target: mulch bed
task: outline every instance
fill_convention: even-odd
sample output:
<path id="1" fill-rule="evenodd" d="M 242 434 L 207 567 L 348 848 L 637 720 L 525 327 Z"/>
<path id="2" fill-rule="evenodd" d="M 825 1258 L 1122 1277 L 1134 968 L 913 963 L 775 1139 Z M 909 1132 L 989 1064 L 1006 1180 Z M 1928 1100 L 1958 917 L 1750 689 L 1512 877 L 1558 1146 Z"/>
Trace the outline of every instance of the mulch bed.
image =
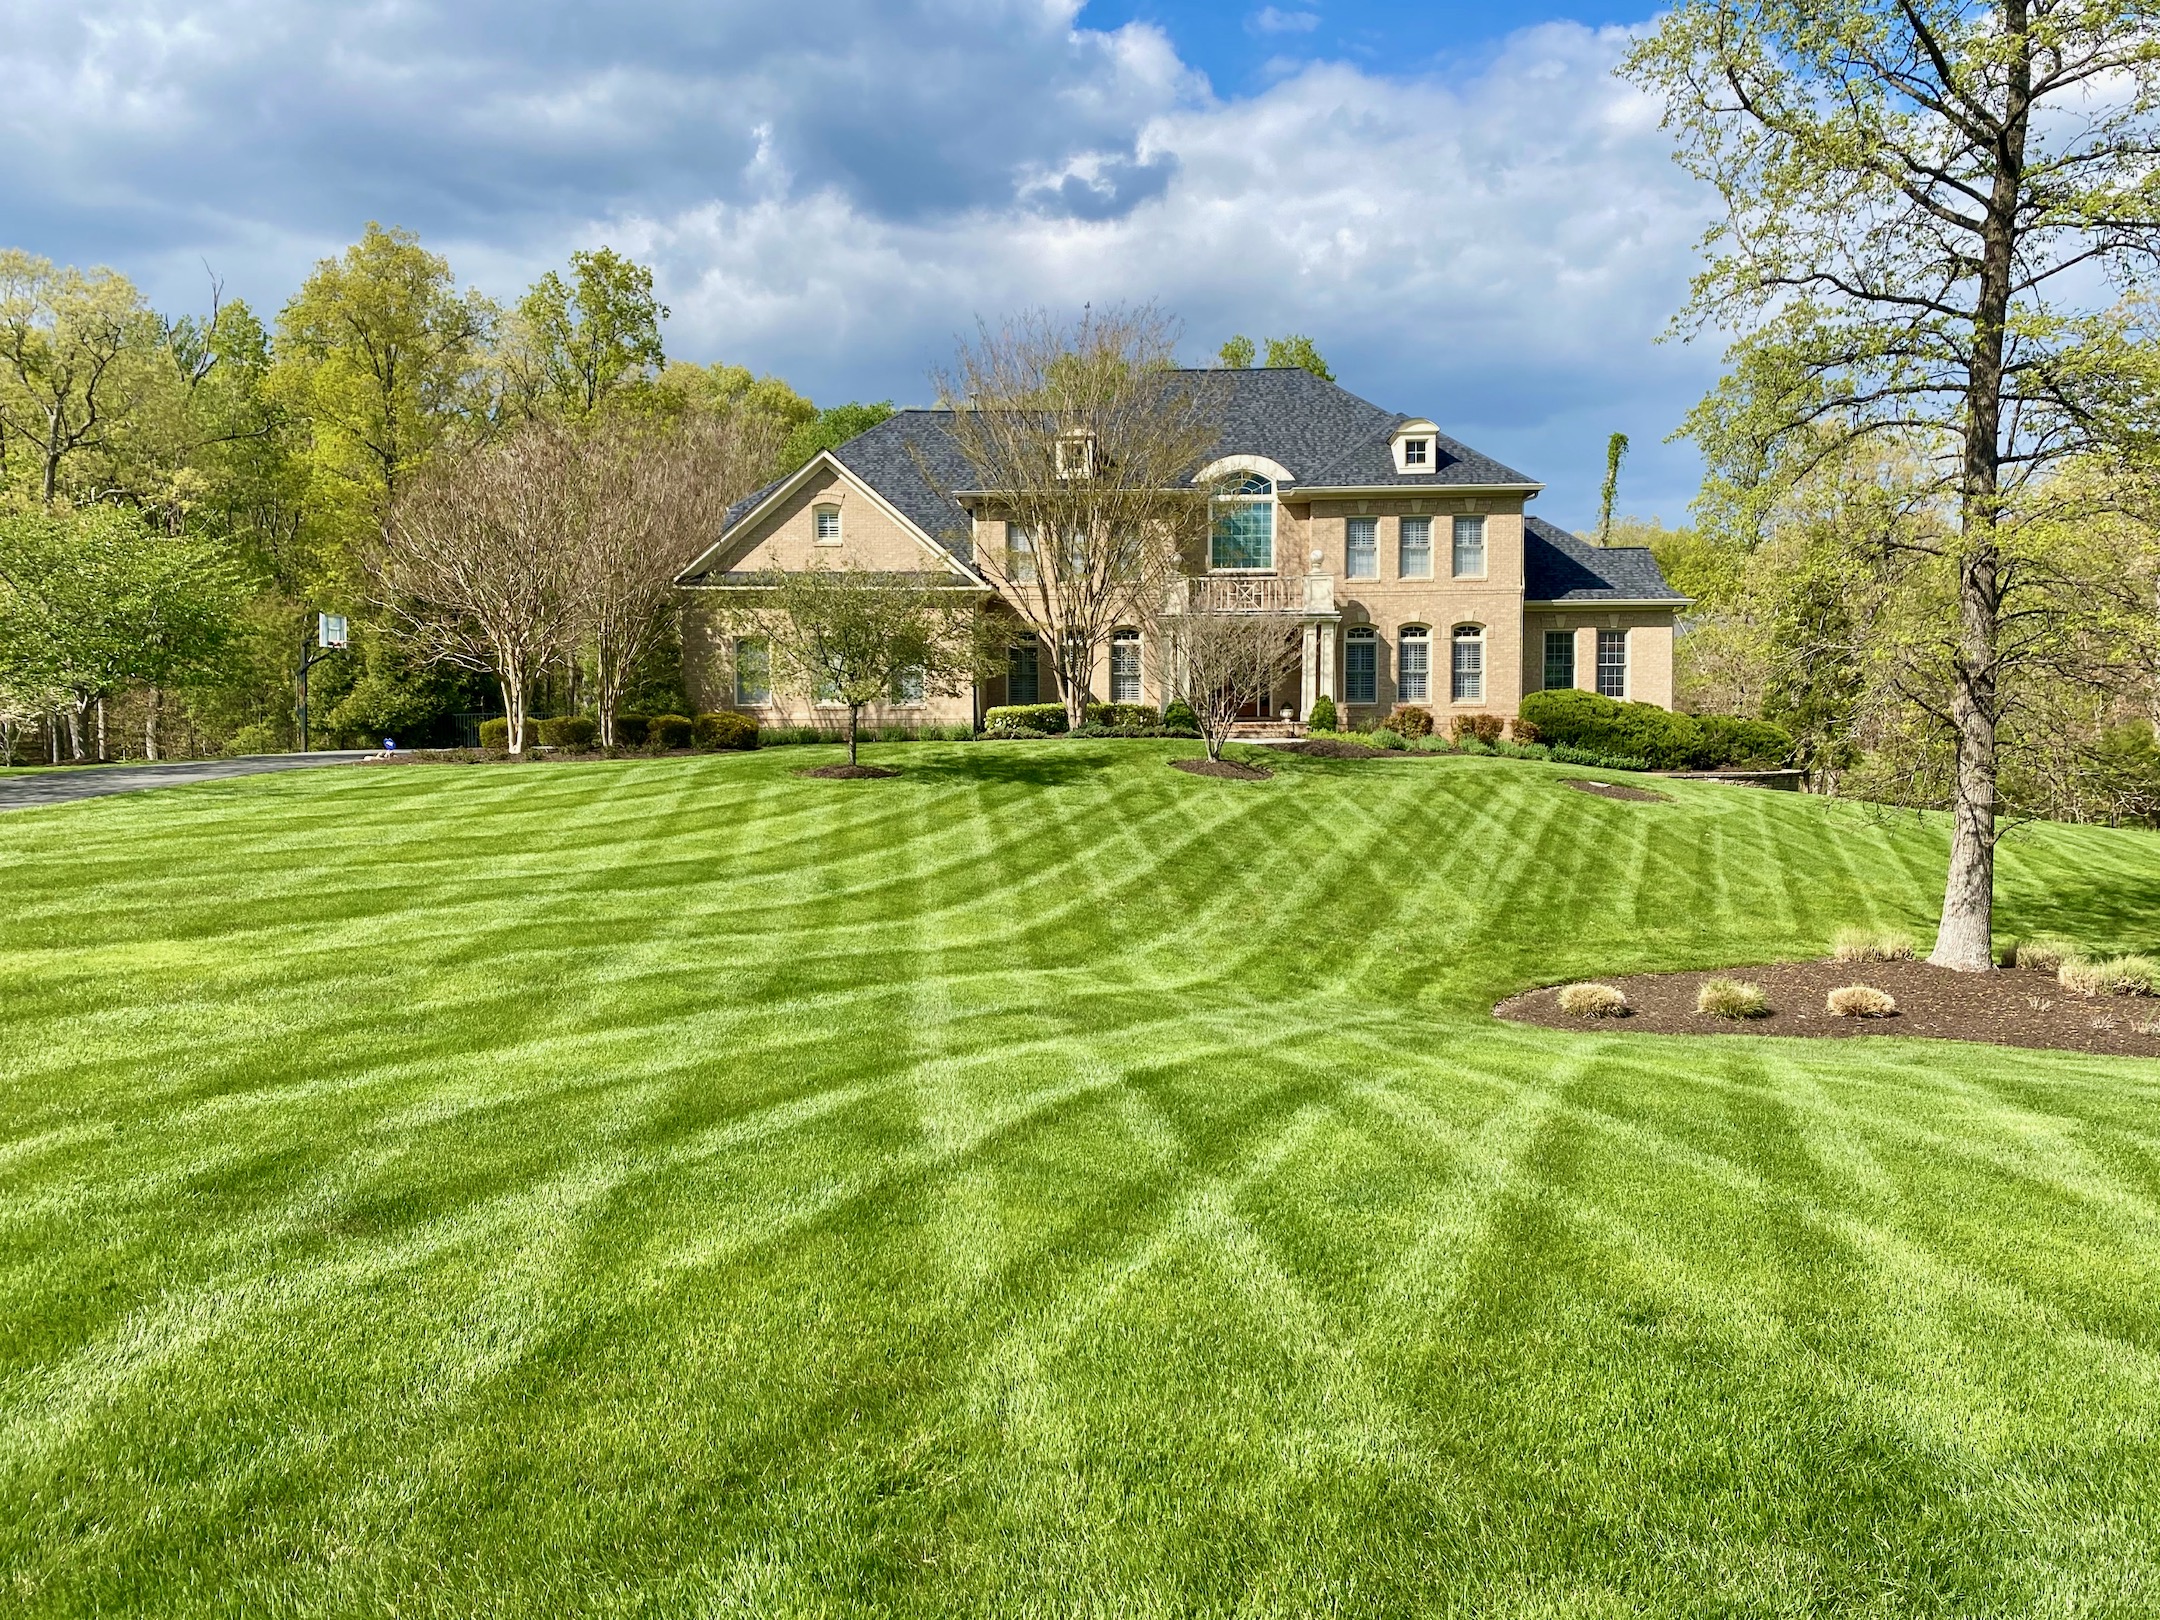
<path id="1" fill-rule="evenodd" d="M 1280 745 L 1280 751 L 1314 758 L 1337 759 L 1368 759 L 1384 757 L 1387 751 L 1354 742 L 1326 739 L 1308 739 Z"/>
<path id="2" fill-rule="evenodd" d="M 894 778 L 901 774 L 898 770 L 872 765 L 840 763 L 810 768 L 798 769 L 790 774 L 806 778 L 848 780 Z"/>
<path id="3" fill-rule="evenodd" d="M 2008 968 L 1985 974 L 1959 973 L 1913 961 L 1881 962 L 1821 961 L 1762 965 L 1705 972 L 1633 975 L 1600 979 L 1624 992 L 1633 1011 L 1624 1018 L 1598 1019 L 1565 1015 L 1557 1005 L 1558 987 L 1540 988 L 1501 1002 L 1493 1011 L 1504 1020 L 1579 1031 L 1828 1037 L 1895 1036 L 1968 1041 L 2018 1047 L 2149 1057 L 2160 1056 L 2160 999 L 2124 996 L 2087 999 L 2063 990 L 2051 973 Z M 1721 976 L 1762 985 L 1772 1010 L 1760 1019 L 1732 1020 L 1695 1013 L 1695 994 L 1704 981 Z M 1828 1014 L 1824 1002 L 1831 989 L 1862 983 L 1891 993 L 1898 1011 L 1885 1018 L 1847 1018 Z"/>
<path id="4" fill-rule="evenodd" d="M 1177 759 L 1168 762 L 1172 768 L 1196 775 L 1242 781 L 1259 781 L 1271 779 L 1274 773 L 1268 768 L 1227 760 Z"/>
<path id="5" fill-rule="evenodd" d="M 1632 802 L 1670 802 L 1668 795 L 1645 789 L 1614 783 L 1582 779 L 1563 779 L 1563 785 L 1587 793 L 1611 799 Z"/>

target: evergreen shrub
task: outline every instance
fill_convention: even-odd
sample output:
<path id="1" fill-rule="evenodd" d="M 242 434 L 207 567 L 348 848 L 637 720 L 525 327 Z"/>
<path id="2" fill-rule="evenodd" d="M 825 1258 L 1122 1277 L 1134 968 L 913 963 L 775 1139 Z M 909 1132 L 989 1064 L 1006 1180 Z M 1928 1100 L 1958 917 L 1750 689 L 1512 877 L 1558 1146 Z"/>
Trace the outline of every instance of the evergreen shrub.
<path id="1" fill-rule="evenodd" d="M 539 741 L 550 747 L 582 752 L 592 750 L 598 739 L 598 723 L 589 716 L 573 715 L 548 719 L 538 722 Z"/>
<path id="2" fill-rule="evenodd" d="M 753 718 L 735 711 L 720 711 L 700 714 L 692 721 L 692 736 L 695 747 L 710 750 L 749 750 L 759 746 L 759 726 Z"/>
<path id="3" fill-rule="evenodd" d="M 995 734 L 1005 734 L 1021 728 L 1043 735 L 1062 733 L 1068 729 L 1067 717 L 1063 704 L 1039 704 L 994 706 L 985 711 L 984 720 L 985 730 Z"/>
<path id="4" fill-rule="evenodd" d="M 1323 695 L 1316 700 L 1307 720 L 1308 731 L 1334 732 L 1338 719 L 1336 706 L 1332 698 Z"/>

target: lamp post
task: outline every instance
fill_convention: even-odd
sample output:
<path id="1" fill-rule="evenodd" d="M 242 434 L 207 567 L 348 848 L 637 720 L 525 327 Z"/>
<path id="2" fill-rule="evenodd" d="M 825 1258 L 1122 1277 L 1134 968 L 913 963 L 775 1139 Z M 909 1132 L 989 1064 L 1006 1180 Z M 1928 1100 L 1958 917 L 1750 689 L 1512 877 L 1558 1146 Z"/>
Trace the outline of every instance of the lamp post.
<path id="1" fill-rule="evenodd" d="M 348 622 L 346 616 L 317 613 L 314 646 L 311 650 L 307 628 L 303 623 L 298 671 L 298 715 L 301 753 L 309 750 L 308 676 L 312 667 L 334 653 L 346 650 L 348 643 Z"/>

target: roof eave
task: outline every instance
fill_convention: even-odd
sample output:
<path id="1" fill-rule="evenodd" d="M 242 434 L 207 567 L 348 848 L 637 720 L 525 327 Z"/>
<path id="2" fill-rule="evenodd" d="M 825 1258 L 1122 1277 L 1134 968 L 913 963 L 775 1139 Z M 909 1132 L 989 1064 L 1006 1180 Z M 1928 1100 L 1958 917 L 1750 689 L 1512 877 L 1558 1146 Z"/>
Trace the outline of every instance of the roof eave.
<path id="1" fill-rule="evenodd" d="M 1695 599 L 1682 597 L 1637 598 L 1587 597 L 1544 599 L 1526 597 L 1523 605 L 1527 609 L 1603 609 L 1612 608 L 1635 609 L 1676 609 L 1692 606 Z"/>
<path id="2" fill-rule="evenodd" d="M 1546 487 L 1540 482 L 1445 483 L 1409 483 L 1321 485 L 1299 483 L 1283 493 L 1293 499 L 1425 495 L 1449 496 L 1473 495 L 1520 494 L 1526 499 L 1533 498 Z"/>

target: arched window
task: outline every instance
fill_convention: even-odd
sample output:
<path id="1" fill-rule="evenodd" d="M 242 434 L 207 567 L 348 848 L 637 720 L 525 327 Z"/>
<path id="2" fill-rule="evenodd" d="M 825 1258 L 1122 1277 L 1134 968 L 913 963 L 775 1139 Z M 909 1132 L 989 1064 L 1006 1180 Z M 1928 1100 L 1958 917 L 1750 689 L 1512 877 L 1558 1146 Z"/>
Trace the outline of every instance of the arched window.
<path id="1" fill-rule="evenodd" d="M 842 539 L 841 507 L 833 504 L 819 504 L 813 508 L 814 540 L 819 545 L 838 545 Z"/>
<path id="2" fill-rule="evenodd" d="M 1251 472 L 1214 499 L 1209 567 L 1219 571 L 1272 571 L 1275 508 L 1273 480 Z"/>
<path id="3" fill-rule="evenodd" d="M 1110 701 L 1119 704 L 1138 704 L 1142 702 L 1142 670 L 1140 634 L 1138 630 L 1127 628 L 1114 631 L 1110 652 Z"/>
<path id="4" fill-rule="evenodd" d="M 1480 703 L 1484 701 L 1484 632 L 1481 626 L 1459 625 L 1452 632 L 1452 701 L 1456 703 Z"/>
<path id="5" fill-rule="evenodd" d="M 1378 641 L 1376 632 L 1369 626 L 1355 626 L 1346 631 L 1344 673 L 1345 702 L 1352 704 L 1373 704 L 1377 702 Z"/>
<path id="6" fill-rule="evenodd" d="M 1399 632 L 1398 671 L 1398 695 L 1401 701 L 1408 703 L 1424 703 L 1430 700 L 1430 633 L 1425 627 L 1406 627 Z"/>

